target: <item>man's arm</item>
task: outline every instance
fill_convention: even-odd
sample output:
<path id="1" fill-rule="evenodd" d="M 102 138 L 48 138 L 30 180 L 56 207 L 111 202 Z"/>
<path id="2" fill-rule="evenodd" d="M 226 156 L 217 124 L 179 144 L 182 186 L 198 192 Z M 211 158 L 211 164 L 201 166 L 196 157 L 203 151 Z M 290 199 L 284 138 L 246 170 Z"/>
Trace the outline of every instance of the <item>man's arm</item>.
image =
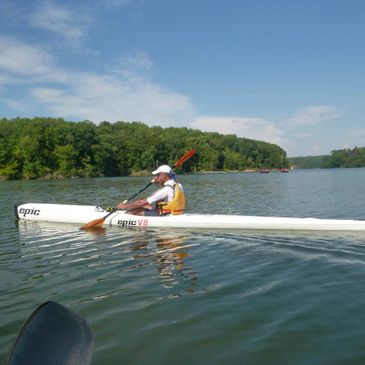
<path id="1" fill-rule="evenodd" d="M 149 204 L 147 200 L 145 199 L 141 199 L 130 203 L 125 204 L 121 203 L 117 205 L 117 208 L 123 210 L 130 210 L 132 209 L 141 208 L 145 206 L 149 206 Z"/>
<path id="2" fill-rule="evenodd" d="M 160 200 L 164 199 L 170 188 L 171 187 L 165 187 L 156 191 L 155 193 L 148 197 L 144 199 L 137 200 L 137 201 L 125 204 L 122 203 L 118 205 L 117 206 L 118 209 L 125 209 L 127 210 L 136 209 L 144 207 L 150 209 L 152 208 L 152 204 L 159 200 Z"/>

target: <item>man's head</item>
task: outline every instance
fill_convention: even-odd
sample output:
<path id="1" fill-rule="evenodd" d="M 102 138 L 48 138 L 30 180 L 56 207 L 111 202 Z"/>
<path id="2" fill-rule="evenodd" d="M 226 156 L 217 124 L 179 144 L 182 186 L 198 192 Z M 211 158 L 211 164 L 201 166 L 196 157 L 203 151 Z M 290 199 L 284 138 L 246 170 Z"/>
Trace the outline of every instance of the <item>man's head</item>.
<path id="1" fill-rule="evenodd" d="M 162 165 L 158 167 L 157 170 L 153 171 L 152 174 L 155 175 L 154 179 L 156 183 L 158 183 L 162 185 L 167 181 L 174 178 L 173 170 L 172 170 L 170 166 L 166 165 Z"/>

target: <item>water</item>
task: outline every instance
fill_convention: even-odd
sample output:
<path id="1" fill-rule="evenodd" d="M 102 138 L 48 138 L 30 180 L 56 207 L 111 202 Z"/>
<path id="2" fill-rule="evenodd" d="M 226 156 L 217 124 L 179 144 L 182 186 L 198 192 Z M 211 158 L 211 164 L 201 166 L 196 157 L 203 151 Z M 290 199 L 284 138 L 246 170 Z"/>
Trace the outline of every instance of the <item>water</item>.
<path id="1" fill-rule="evenodd" d="M 14 202 L 45 202 L 94 204 L 111 207 L 146 184 L 147 177 L 50 181 L 30 181 L 0 182 L 1 211 L 0 216 L 1 241 L 0 250 L 0 363 L 4 362 L 9 348 L 25 320 L 38 305 L 48 300 L 58 301 L 88 320 L 95 335 L 94 364 L 365 364 L 365 295 L 363 290 L 365 279 L 365 233 L 299 232 L 154 230 L 136 231 L 114 227 L 98 235 L 79 230 L 77 225 L 25 222 L 15 223 L 13 212 Z M 365 169 L 338 169 L 334 170 L 309 170 L 264 174 L 211 174 L 180 177 L 188 196 L 188 211 L 193 212 L 331 218 L 365 218 Z"/>

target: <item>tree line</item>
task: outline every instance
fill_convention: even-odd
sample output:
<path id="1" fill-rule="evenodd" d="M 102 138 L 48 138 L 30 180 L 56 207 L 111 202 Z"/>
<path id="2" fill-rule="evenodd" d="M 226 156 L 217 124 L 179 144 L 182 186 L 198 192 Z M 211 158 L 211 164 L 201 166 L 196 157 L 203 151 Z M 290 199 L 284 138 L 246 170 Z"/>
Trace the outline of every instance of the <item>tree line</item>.
<path id="1" fill-rule="evenodd" d="M 365 167 L 365 148 L 360 148 L 356 147 L 352 149 L 345 149 L 335 150 L 331 152 L 331 155 L 312 156 L 304 157 L 297 157 L 289 158 L 290 164 L 295 168 L 337 168 L 341 167 L 345 168 L 354 167 Z"/>
<path id="2" fill-rule="evenodd" d="M 225 135 L 186 128 L 164 128 L 157 126 L 150 127 L 140 122 L 103 122 L 97 125 L 89 121 L 70 122 L 55 118 L 24 118 L 8 119 L 2 118 L 0 122 L 0 178 L 6 179 L 64 178 L 75 177 L 123 176 L 144 171 L 151 171 L 159 164 L 172 164 L 190 149 L 195 148 L 198 152 L 180 168 L 180 172 L 191 172 L 225 170 L 234 170 L 288 167 L 286 152 L 277 145 L 230 135 Z"/>

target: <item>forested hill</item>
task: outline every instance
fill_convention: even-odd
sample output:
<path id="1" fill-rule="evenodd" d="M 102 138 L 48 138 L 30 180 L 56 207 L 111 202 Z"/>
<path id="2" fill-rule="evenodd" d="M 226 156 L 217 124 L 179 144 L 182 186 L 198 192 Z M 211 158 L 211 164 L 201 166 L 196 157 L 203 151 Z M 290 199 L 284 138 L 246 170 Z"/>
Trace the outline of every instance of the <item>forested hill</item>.
<path id="1" fill-rule="evenodd" d="M 343 168 L 352 167 L 365 167 L 365 148 L 360 148 L 356 147 L 352 149 L 347 149 L 335 150 L 331 152 L 331 155 L 312 156 L 304 157 L 297 157 L 289 158 L 290 164 L 295 168 L 332 168 L 345 167 Z"/>
<path id="2" fill-rule="evenodd" d="M 18 119 L 0 119 L 0 178 L 5 179 L 29 179 L 47 177 L 53 178 L 70 177 L 121 176 L 146 170 L 151 171 L 158 164 L 169 163 L 171 165 L 190 149 L 196 148 L 197 154 L 183 165 L 183 171 L 233 170 L 287 167 L 288 163 L 285 151 L 276 145 L 254 140 L 239 138 L 235 135 L 225 135 L 184 128 L 173 128 L 151 127 L 139 122 L 118 122 L 114 123 L 104 122 L 98 125 L 88 121 L 78 122 L 67 122 L 62 119 L 42 118 Z"/>

